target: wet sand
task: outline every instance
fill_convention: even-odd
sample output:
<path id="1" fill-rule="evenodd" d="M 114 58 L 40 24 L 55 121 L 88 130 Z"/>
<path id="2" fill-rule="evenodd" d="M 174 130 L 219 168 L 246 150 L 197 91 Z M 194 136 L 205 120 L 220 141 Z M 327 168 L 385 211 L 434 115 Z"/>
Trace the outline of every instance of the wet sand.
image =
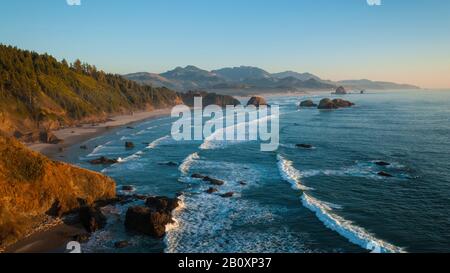
<path id="1" fill-rule="evenodd" d="M 171 107 L 166 109 L 161 109 L 149 112 L 139 112 L 132 115 L 121 115 L 112 117 L 110 121 L 103 123 L 92 125 L 84 125 L 81 127 L 75 127 L 58 130 L 53 132 L 59 139 L 64 141 L 60 144 L 51 144 L 39 143 L 26 145 L 31 149 L 41 153 L 51 158 L 56 158 L 57 154 L 63 149 L 79 144 L 108 132 L 108 131 L 117 127 L 128 125 L 144 120 L 170 115 L 171 111 Z"/>
<path id="2" fill-rule="evenodd" d="M 126 126 L 141 121 L 170 115 L 172 108 L 162 109 L 149 112 L 141 112 L 130 115 L 113 116 L 109 122 L 94 125 L 85 125 L 82 127 L 67 128 L 55 131 L 54 134 L 64 142 L 60 144 L 45 144 L 41 143 L 27 145 L 31 149 L 41 153 L 51 158 L 56 158 L 61 149 L 80 144 L 92 138 L 102 135 L 112 129 L 122 126 Z M 61 221 L 56 221 L 54 225 L 40 229 L 29 236 L 2 250 L 0 252 L 11 253 L 61 253 L 66 252 L 66 244 L 73 240 L 74 236 L 87 233 L 80 224 L 68 224 Z"/>

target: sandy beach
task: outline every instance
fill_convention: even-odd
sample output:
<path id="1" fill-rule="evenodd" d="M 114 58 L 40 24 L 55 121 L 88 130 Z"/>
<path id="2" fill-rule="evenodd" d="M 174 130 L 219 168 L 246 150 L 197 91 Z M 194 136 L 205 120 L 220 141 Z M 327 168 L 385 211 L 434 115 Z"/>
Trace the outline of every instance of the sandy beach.
<path id="1" fill-rule="evenodd" d="M 149 119 L 170 115 L 171 111 L 171 108 L 166 108 L 164 109 L 160 109 L 148 112 L 137 112 L 132 115 L 120 115 L 111 117 L 111 120 L 107 122 L 98 124 L 84 125 L 81 127 L 72 127 L 59 130 L 52 132 L 60 139 L 64 141 L 60 144 L 53 144 L 37 143 L 26 145 L 31 149 L 37 152 L 39 152 L 49 157 L 54 159 L 61 149 L 64 149 L 81 143 L 85 141 L 103 134 L 110 130 L 121 126 L 130 125 L 136 122 Z"/>
<path id="2" fill-rule="evenodd" d="M 51 158 L 56 159 L 60 150 L 75 145 L 79 145 L 85 141 L 103 134 L 114 128 L 122 126 L 131 125 L 136 122 L 170 115 L 172 109 L 169 108 L 165 109 L 160 109 L 149 112 L 139 112 L 132 115 L 122 115 L 111 117 L 111 120 L 105 123 L 90 125 L 85 125 L 81 127 L 67 128 L 55 131 L 54 134 L 64 142 L 60 144 L 46 144 L 40 143 L 27 145 L 31 149 L 41 153 Z M 84 229 L 78 223 L 70 224 L 56 219 L 52 225 L 44 225 L 30 235 L 16 243 L 0 251 L 8 253 L 61 253 L 66 251 L 65 247 L 68 242 L 73 241 L 74 236 L 86 233 Z"/>

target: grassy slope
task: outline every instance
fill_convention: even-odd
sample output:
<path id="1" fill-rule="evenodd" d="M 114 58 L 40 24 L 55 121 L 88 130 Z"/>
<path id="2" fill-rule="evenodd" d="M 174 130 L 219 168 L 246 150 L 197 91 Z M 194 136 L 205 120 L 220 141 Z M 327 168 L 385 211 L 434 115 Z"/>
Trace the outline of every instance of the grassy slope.
<path id="1" fill-rule="evenodd" d="M 69 212 L 79 207 L 81 199 L 92 205 L 97 200 L 109 199 L 115 197 L 115 184 L 113 180 L 100 174 L 74 167 L 64 163 L 54 162 L 39 154 L 29 150 L 17 141 L 0 133 L 0 189 L 0 247 L 13 242 L 23 236 L 58 202 L 62 213 Z"/>

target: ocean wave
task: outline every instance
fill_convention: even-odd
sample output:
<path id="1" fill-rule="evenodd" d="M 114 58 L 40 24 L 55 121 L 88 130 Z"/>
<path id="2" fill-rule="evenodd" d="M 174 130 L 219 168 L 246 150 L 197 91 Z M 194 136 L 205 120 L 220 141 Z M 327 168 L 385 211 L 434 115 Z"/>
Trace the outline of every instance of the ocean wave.
<path id="1" fill-rule="evenodd" d="M 114 141 L 110 141 L 106 143 L 98 146 L 89 154 L 85 157 L 93 157 L 98 156 L 105 155 L 105 154 L 101 152 L 109 147 L 106 147 Z"/>
<path id="2" fill-rule="evenodd" d="M 243 191 L 249 187 L 256 187 L 266 171 L 251 164 L 247 164 L 201 160 L 195 160 L 195 172 L 210 176 L 222 180 L 225 184 L 216 188 L 220 191 L 216 194 L 209 194 L 205 192 L 211 185 L 200 180 L 186 177 L 185 183 L 191 182 L 191 186 L 180 198 L 183 204 L 182 208 L 176 210 L 173 214 L 175 223 L 169 226 L 165 239 L 166 247 L 165 252 L 174 253 L 191 253 L 195 252 L 208 253 L 218 252 L 223 253 L 231 252 L 235 253 L 264 252 L 311 252 L 305 246 L 305 234 L 299 234 L 273 225 L 273 229 L 261 229 L 257 231 L 244 231 L 238 227 L 264 225 L 282 219 L 282 215 L 286 213 L 286 208 L 271 205 L 265 206 L 242 197 Z M 219 195 L 228 192 L 236 193 L 232 198 L 224 198 Z M 245 186 L 239 181 L 245 181 Z"/>
<path id="3" fill-rule="evenodd" d="M 284 180 L 292 184 L 292 188 L 296 190 L 301 190 L 303 191 L 312 190 L 312 188 L 307 187 L 302 184 L 301 181 L 302 175 L 300 171 L 294 168 L 293 163 L 292 161 L 286 159 L 282 156 L 281 155 L 277 155 L 278 165 L 278 167 L 280 174 Z"/>
<path id="4" fill-rule="evenodd" d="M 377 238 L 363 228 L 355 225 L 351 222 L 338 215 L 333 212 L 333 208 L 328 204 L 312 197 L 304 193 L 302 197 L 302 204 L 307 208 L 314 212 L 319 220 L 323 222 L 326 227 L 336 232 L 347 239 L 352 243 L 357 245 L 374 253 L 400 253 L 405 252 L 403 249 Z"/>
<path id="5" fill-rule="evenodd" d="M 381 180 L 386 179 L 378 174 L 378 172 L 382 171 L 383 167 L 377 166 L 375 163 L 378 161 L 372 161 L 370 162 L 358 162 L 354 165 L 349 167 L 345 167 L 338 169 L 322 169 L 302 170 L 301 174 L 303 178 L 318 176 L 350 176 L 355 177 L 368 178 L 376 180 Z M 412 177 L 405 173 L 400 172 L 405 170 L 405 166 L 399 163 L 391 163 L 391 165 L 385 167 L 386 168 L 395 171 L 395 173 L 391 173 L 397 178 L 404 179 L 409 179 Z"/>
<path id="6" fill-rule="evenodd" d="M 187 194 L 180 197 L 184 206 L 173 213 L 175 224 L 168 226 L 165 241 L 166 247 L 165 252 L 170 253 L 276 253 L 303 253 L 312 251 L 305 247 L 305 243 L 308 239 L 306 234 L 292 232 L 287 229 L 276 227 L 271 229 L 245 230 L 233 227 L 237 225 L 245 226 L 266 224 L 277 220 L 278 214 L 283 208 L 265 206 L 241 199 L 225 199 L 216 195 L 200 194 Z"/>
<path id="7" fill-rule="evenodd" d="M 197 152 L 190 154 L 182 163 L 179 167 L 180 172 L 184 175 L 186 175 L 189 171 L 190 168 L 194 161 L 200 159 L 200 158 Z"/>
<path id="8" fill-rule="evenodd" d="M 166 135 L 168 136 L 165 136 L 155 140 L 147 146 L 147 149 L 153 149 L 166 142 L 170 140 L 172 140 L 172 139 L 171 135 Z"/>
<path id="9" fill-rule="evenodd" d="M 276 116 L 272 115 L 269 115 L 250 121 L 241 122 L 233 125 L 215 130 L 211 135 L 206 138 L 200 147 L 200 149 L 204 150 L 208 150 L 222 148 L 230 144 L 237 144 L 250 140 L 226 140 L 226 136 L 235 132 L 243 131 L 247 131 L 247 125 L 253 125 L 263 121 L 269 120 Z M 250 126 L 249 129 L 250 131 Z"/>

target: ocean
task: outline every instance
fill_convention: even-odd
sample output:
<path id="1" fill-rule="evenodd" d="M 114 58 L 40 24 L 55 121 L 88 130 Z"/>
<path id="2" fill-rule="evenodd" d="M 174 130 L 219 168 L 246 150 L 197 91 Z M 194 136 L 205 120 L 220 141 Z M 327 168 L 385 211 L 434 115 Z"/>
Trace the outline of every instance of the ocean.
<path id="1" fill-rule="evenodd" d="M 297 109 L 300 100 L 311 99 L 318 103 L 321 98 L 335 96 L 328 94 L 315 94 L 300 96 L 267 96 L 269 104 L 280 106 L 280 148 L 273 152 L 261 152 L 259 141 L 174 141 L 170 135 L 173 118 L 167 117 L 140 122 L 129 128 L 119 128 L 82 144 L 90 148 L 86 151 L 74 146 L 65 152 L 65 160 L 85 168 L 99 171 L 115 179 L 119 185 L 133 185 L 137 193 L 175 197 L 178 193 L 183 205 L 174 212 L 175 223 L 169 226 L 164 241 L 126 232 L 123 224 L 127 207 L 141 203 L 105 208 L 109 223 L 104 230 L 94 233 L 90 241 L 81 246 L 84 252 L 185 252 L 256 253 L 264 252 L 299 253 L 420 252 L 450 252 L 450 107 L 450 91 L 388 91 L 345 95 L 345 99 L 356 103 L 355 107 L 330 111 L 314 109 Z M 194 172 L 226 181 L 219 193 L 234 192 L 232 199 L 204 192 L 211 186 L 190 177 Z M 92 166 L 87 161 L 101 156 L 119 159 L 119 163 L 109 166 Z M 122 249 L 114 249 L 114 241 L 129 240 L 130 247 Z M 132 151 L 124 148 L 125 141 L 132 141 L 136 146 Z M 313 149 L 298 148 L 295 144 L 311 144 Z M 390 173 L 393 177 L 378 176 L 379 171 Z M 390 166 L 377 166 L 378 161 L 390 162 Z M 176 162 L 180 166 L 169 166 L 166 162 Z"/>

